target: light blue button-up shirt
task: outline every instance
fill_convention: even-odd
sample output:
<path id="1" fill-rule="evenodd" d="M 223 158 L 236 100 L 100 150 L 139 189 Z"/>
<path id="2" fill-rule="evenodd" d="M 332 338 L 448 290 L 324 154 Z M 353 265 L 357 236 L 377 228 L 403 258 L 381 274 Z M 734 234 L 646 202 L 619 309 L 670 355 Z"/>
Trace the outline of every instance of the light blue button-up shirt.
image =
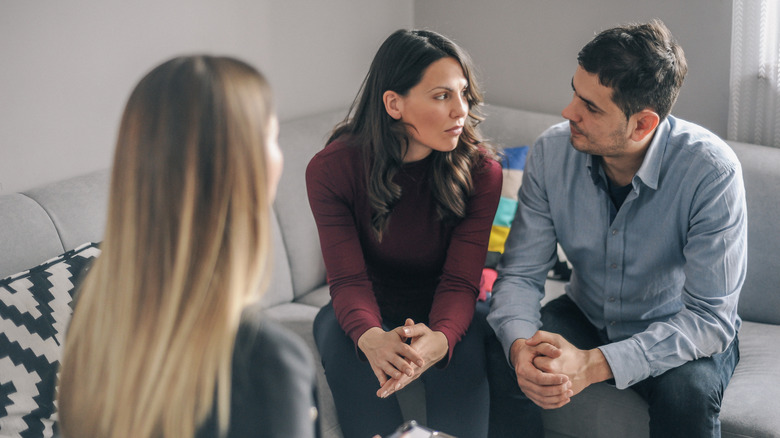
<path id="1" fill-rule="evenodd" d="M 745 277 L 747 258 L 747 217 L 741 167 L 734 153 L 721 139 L 697 125 L 669 116 L 659 125 L 642 164 L 632 181 L 632 189 L 616 215 L 606 187 L 606 178 L 599 158 L 576 150 L 571 145 L 568 121 L 549 128 L 534 144 L 527 163 L 519 196 L 519 206 L 499 269 L 488 319 L 508 355 L 514 340 L 531 337 L 541 326 L 540 307 L 546 276 L 553 264 L 558 242 L 574 268 L 566 292 L 596 327 L 605 331 L 611 343 L 600 347 L 612 370 L 617 388 L 621 389 L 692 360 L 722 352 L 734 338 L 740 325 L 737 309 L 739 293 Z"/>

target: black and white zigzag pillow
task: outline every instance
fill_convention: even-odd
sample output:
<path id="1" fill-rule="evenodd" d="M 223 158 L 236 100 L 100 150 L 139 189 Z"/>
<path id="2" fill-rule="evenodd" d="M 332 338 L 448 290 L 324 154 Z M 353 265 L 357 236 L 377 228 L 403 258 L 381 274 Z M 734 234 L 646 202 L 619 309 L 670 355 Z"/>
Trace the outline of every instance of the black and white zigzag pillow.
<path id="1" fill-rule="evenodd" d="M 67 324 L 72 312 L 71 303 L 74 290 L 92 260 L 99 255 L 100 251 L 95 243 L 87 243 L 27 271 L 0 280 L 0 437 L 51 437 L 53 433 L 53 424 L 56 419 L 53 397 L 57 371 Z"/>

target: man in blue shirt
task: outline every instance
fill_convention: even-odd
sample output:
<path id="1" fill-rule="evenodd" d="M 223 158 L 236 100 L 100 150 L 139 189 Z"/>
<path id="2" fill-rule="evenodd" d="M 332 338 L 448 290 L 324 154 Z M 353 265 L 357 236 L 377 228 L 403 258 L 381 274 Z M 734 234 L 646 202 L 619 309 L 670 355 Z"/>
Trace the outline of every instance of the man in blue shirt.
<path id="1" fill-rule="evenodd" d="M 600 33 L 580 51 L 572 82 L 573 100 L 561 113 L 568 121 L 549 128 L 534 144 L 525 169 L 517 214 L 506 244 L 488 318 L 501 344 L 491 357 L 491 437 L 542 435 L 540 409 L 559 408 L 590 384 L 610 380 L 620 389 L 632 388 L 649 403 L 651 437 L 720 436 L 719 412 L 722 395 L 738 361 L 737 334 L 740 324 L 736 306 L 746 270 L 747 220 L 741 168 L 733 152 L 720 138 L 701 127 L 669 115 L 687 71 L 684 54 L 662 22 L 656 20 L 646 24 L 617 27 Z M 540 308 L 547 273 L 555 261 L 556 244 L 560 244 L 573 268 L 566 294 Z"/>

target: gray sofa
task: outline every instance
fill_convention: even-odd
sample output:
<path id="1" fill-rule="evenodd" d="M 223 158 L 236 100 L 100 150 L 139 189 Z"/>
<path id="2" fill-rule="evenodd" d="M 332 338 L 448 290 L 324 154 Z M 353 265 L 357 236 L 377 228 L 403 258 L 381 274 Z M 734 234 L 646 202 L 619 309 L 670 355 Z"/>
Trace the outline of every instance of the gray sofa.
<path id="1" fill-rule="evenodd" d="M 745 322 L 740 333 L 741 360 L 724 398 L 722 415 L 724 437 L 780 437 L 780 262 L 776 256 L 780 247 L 780 193 L 780 150 L 732 142 L 732 146 L 742 162 L 747 188 L 749 216 L 749 273 L 742 292 L 739 311 Z M 309 158 L 322 147 L 329 131 L 344 115 L 345 110 L 337 110 L 281 123 L 280 144 L 285 154 L 285 167 L 275 205 L 275 258 L 274 277 L 264 300 L 268 317 L 280 321 L 302 337 L 317 355 L 311 332 L 312 321 L 318 310 L 329 299 L 316 229 L 308 206 L 303 175 Z M 25 270 L 86 242 L 99 242 L 103 236 L 109 171 L 102 170 L 23 192 L 0 196 L 0 278 Z M 640 437 L 648 435 L 647 405 L 631 390 L 620 391 L 606 384 L 598 384 L 587 389 L 564 408 L 544 412 L 547 437 Z M 548 126 L 558 121 L 560 117 L 489 105 L 482 132 L 504 146 L 529 145 Z M 320 421 L 324 437 L 341 437 L 332 400 L 322 370 L 318 367 Z M 399 394 L 405 416 L 424 421 L 424 406 L 418 386 L 412 385 Z M 562 293 L 562 283 L 549 281 L 547 300 Z"/>

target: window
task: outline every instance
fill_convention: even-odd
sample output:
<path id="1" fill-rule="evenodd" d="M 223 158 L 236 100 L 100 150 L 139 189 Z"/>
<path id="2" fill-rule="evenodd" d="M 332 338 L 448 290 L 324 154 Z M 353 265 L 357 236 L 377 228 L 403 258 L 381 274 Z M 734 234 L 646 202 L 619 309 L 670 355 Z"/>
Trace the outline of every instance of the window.
<path id="1" fill-rule="evenodd" d="M 730 104 L 727 137 L 732 140 L 780 147 L 780 0 L 734 0 L 733 5 L 730 92 Z"/>

